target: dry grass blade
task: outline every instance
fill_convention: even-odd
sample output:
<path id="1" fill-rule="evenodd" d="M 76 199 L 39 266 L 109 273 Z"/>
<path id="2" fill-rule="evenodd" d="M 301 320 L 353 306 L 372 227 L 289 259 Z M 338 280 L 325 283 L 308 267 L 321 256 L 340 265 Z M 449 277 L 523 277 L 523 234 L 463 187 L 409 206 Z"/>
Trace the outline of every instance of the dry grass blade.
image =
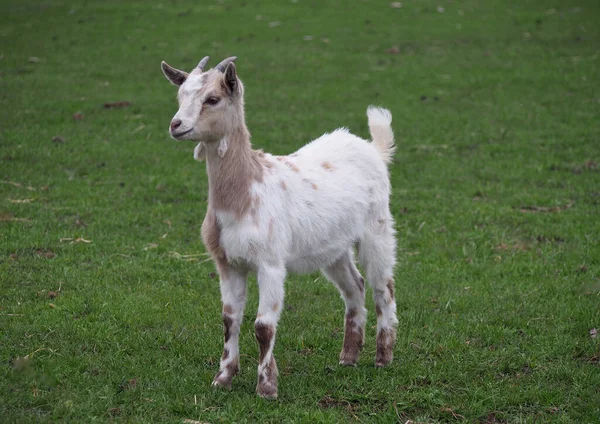
<path id="1" fill-rule="evenodd" d="M 30 186 L 24 186 L 23 184 L 15 182 L 10 181 L 0 180 L 0 183 L 12 185 L 16 187 L 22 188 L 26 188 L 28 190 L 32 191 L 36 191 L 36 189 L 34 187 Z"/>
<path id="2" fill-rule="evenodd" d="M 175 259 L 183 260 L 189 262 L 193 262 L 204 263 L 212 260 L 209 253 L 187 254 L 181 254 L 175 251 L 170 251 L 169 256 Z M 202 260 L 201 259 L 202 257 L 207 258 Z"/>
<path id="3" fill-rule="evenodd" d="M 571 201 L 565 205 L 559 206 L 549 207 L 527 206 L 520 207 L 520 211 L 524 213 L 547 213 L 558 212 L 566 210 L 570 208 L 575 204 Z"/>
<path id="4" fill-rule="evenodd" d="M 23 199 L 9 199 L 10 202 L 14 204 L 30 203 L 34 201 L 36 199 L 32 198 L 27 198 Z"/>
<path id="5" fill-rule="evenodd" d="M 92 242 L 91 240 L 87 240 L 83 238 L 79 237 L 80 238 L 60 238 L 60 242 L 70 242 L 71 244 L 76 243 L 82 243 L 91 244 Z"/>
<path id="6" fill-rule="evenodd" d="M 15 217 L 10 214 L 1 214 L 0 217 L 0 222 L 31 222 L 31 220 L 27 218 L 19 218 Z"/>

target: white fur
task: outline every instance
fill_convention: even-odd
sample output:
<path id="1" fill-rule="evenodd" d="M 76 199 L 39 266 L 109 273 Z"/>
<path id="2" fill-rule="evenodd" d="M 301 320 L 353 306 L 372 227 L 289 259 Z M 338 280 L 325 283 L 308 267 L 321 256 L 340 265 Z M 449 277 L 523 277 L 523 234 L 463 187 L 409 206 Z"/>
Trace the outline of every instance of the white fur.
<path id="1" fill-rule="evenodd" d="M 352 278 L 353 273 L 361 278 L 354 264 L 353 246 L 359 244 L 359 260 L 373 289 L 374 300 L 381 314 L 377 322 L 378 335 L 394 329 L 397 324 L 395 299 L 387 286 L 393 279 L 396 245 L 394 223 L 389 207 L 390 184 L 386 164 L 391 160 L 393 152 L 393 135 L 390 127 L 391 115 L 384 109 L 369 108 L 368 115 L 373 142 L 366 141 L 342 129 L 326 134 L 306 145 L 292 155 L 279 158 L 266 153 L 264 159 L 273 165 L 265 169 L 262 182 L 255 182 L 251 188 L 251 197 L 255 199 L 253 209 L 241 219 L 230 211 L 214 210 L 221 227 L 220 245 L 226 253 L 232 270 L 253 268 L 257 273 L 260 297 L 256 323 L 277 327 L 284 301 L 284 282 L 287 272 L 306 273 L 321 270 L 339 289 L 354 327 L 354 331 L 362 331 L 363 337 L 366 320 L 363 291 Z M 224 347 L 233 353 L 238 354 L 238 334 L 245 302 L 245 296 L 231 296 L 231 287 L 238 287 L 239 278 L 228 276 L 221 281 L 224 304 L 232 305 L 235 313 L 231 339 Z M 258 364 L 258 374 L 262 378 L 268 374 L 266 368 L 273 357 L 274 337 L 264 361 Z M 221 372 L 226 374 L 228 361 L 221 361 Z M 340 363 L 347 364 L 340 355 Z"/>
<path id="2" fill-rule="evenodd" d="M 330 134 L 326 134 L 297 151 L 297 156 L 284 159 L 299 168 L 299 173 L 269 154 L 264 157 L 275 165 L 270 173 L 265 173 L 263 182 L 254 184 L 252 188 L 253 197 L 260 198 L 258 211 L 239 220 L 233 213 L 216 211 L 222 229 L 221 242 L 230 260 L 242 261 L 256 269 L 260 263 L 281 263 L 290 271 L 300 273 L 313 272 L 329 265 L 340 257 L 367 233 L 375 232 L 393 234 L 392 219 L 388 209 L 389 185 L 387 169 L 379 151 L 374 145 L 351 134 L 345 129 L 339 129 Z M 326 169 L 323 164 L 331 165 L 332 169 Z M 258 226 L 253 217 L 258 216 Z M 379 225 L 381 219 L 386 225 Z"/>
<path id="3" fill-rule="evenodd" d="M 219 371 L 212 384 L 229 386 L 239 359 L 239 332 L 246 300 L 247 272 L 256 270 L 260 296 L 256 324 L 256 333 L 261 353 L 257 391 L 262 397 L 277 397 L 277 370 L 273 354 L 276 327 L 283 307 L 285 278 L 288 272 L 307 273 L 320 270 L 337 286 L 346 305 L 345 340 L 340 359 L 342 364 L 355 366 L 364 335 L 366 312 L 364 305 L 364 282 L 354 263 L 354 246 L 358 249 L 358 259 L 373 290 L 377 313 L 377 346 L 376 365 L 385 366 L 391 361 L 397 321 L 393 276 L 396 244 L 393 218 L 389 210 L 390 185 L 387 166 L 393 158 L 394 144 L 390 111 L 370 106 L 367 113 L 372 141 L 363 140 L 342 128 L 318 138 L 291 155 L 279 157 L 252 152 L 244 115 L 243 85 L 237 78 L 232 57 L 215 69 L 205 72 L 198 68 L 188 75 L 163 63 L 163 72 L 172 83 L 179 86 L 179 109 L 174 118 L 182 122 L 170 129 L 174 139 L 200 141 L 193 152 L 196 160 L 206 160 L 209 175 L 210 205 L 212 215 L 208 215 L 203 230 L 220 273 L 226 341 Z M 239 197 L 242 208 L 232 207 L 232 193 Z M 233 168 L 220 168 L 229 159 L 238 159 Z M 218 103 L 202 105 L 211 96 L 221 96 Z"/>

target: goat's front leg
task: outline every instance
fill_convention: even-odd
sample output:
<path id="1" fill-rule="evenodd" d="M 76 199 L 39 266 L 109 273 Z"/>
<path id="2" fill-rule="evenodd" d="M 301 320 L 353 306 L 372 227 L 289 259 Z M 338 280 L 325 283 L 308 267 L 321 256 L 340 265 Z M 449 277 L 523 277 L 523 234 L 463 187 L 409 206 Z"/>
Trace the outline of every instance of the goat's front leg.
<path id="1" fill-rule="evenodd" d="M 219 267 L 220 279 L 220 284 L 223 306 L 222 314 L 224 329 L 224 348 L 220 363 L 220 368 L 213 381 L 212 385 L 217 386 L 230 388 L 233 376 L 239 372 L 239 335 L 246 299 L 247 271 L 232 268 L 226 265 Z"/>
<path id="2" fill-rule="evenodd" d="M 255 323 L 255 333 L 260 352 L 258 372 L 257 394 L 264 398 L 277 399 L 277 383 L 278 371 L 275 359 L 273 355 L 277 325 L 283 305 L 284 297 L 284 283 L 286 272 L 284 265 L 278 266 L 269 265 L 259 267 L 257 275 L 259 290 L 259 305 L 257 317 Z"/>

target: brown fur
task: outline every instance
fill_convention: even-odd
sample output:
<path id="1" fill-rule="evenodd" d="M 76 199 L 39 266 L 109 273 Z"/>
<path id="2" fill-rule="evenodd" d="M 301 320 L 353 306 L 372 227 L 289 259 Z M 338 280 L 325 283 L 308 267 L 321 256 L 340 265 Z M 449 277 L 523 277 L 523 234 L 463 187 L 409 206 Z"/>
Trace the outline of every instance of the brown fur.
<path id="1" fill-rule="evenodd" d="M 239 372 L 239 360 L 236 358 L 234 358 L 231 362 L 227 364 L 225 368 L 229 371 L 229 375 L 234 376 L 232 375 L 237 375 Z"/>
<path id="2" fill-rule="evenodd" d="M 387 287 L 389 292 L 390 298 L 390 302 L 394 300 L 395 298 L 395 292 L 394 283 L 393 279 L 390 278 L 387 283 Z"/>
<path id="3" fill-rule="evenodd" d="M 293 171 L 297 173 L 301 171 L 300 170 L 296 165 L 289 161 L 285 159 L 283 161 L 287 167 L 288 166 Z"/>
<path id="4" fill-rule="evenodd" d="M 256 391 L 260 396 L 270 399 L 274 399 L 277 398 L 277 383 L 278 369 L 275 360 L 272 356 L 271 359 L 267 365 L 264 370 L 264 374 L 260 374 L 258 380 Z"/>
<path id="5" fill-rule="evenodd" d="M 222 359 L 221 357 L 222 360 L 227 360 L 229 356 L 229 350 L 226 348 L 225 347 L 222 355 Z"/>
<path id="6" fill-rule="evenodd" d="M 379 331 L 377 335 L 376 349 L 376 358 L 375 362 L 377 367 L 383 367 L 389 364 L 393 359 L 393 348 L 395 343 L 396 337 L 396 330 L 393 328 L 386 328 Z"/>
<path id="7" fill-rule="evenodd" d="M 227 140 L 227 150 L 222 158 L 209 150 L 207 157 L 207 165 L 209 184 L 209 204 L 216 209 L 234 212 L 237 217 L 241 218 L 246 214 L 252 203 L 250 188 L 254 181 L 262 182 L 264 169 L 260 159 L 259 152 L 252 150 L 247 129 L 243 126 Z"/>
<path id="8" fill-rule="evenodd" d="M 259 363 L 263 363 L 271 344 L 275 331 L 273 326 L 265 324 L 261 322 L 257 322 L 255 325 L 255 335 L 259 345 L 260 353 Z"/>
<path id="9" fill-rule="evenodd" d="M 323 162 L 321 166 L 325 169 L 329 171 L 332 171 L 334 169 L 331 163 L 327 162 Z"/>
<path id="10" fill-rule="evenodd" d="M 224 337 L 225 343 L 227 343 L 230 337 L 231 326 L 233 322 L 232 318 L 229 316 L 225 314 L 223 314 L 224 333 Z"/>
<path id="11" fill-rule="evenodd" d="M 340 356 L 340 363 L 344 365 L 355 366 L 358 361 L 359 355 L 362 349 L 364 340 L 364 330 L 355 323 L 354 319 L 356 316 L 356 310 L 351 309 L 346 313 L 344 338 L 343 347 Z"/>
<path id="12" fill-rule="evenodd" d="M 209 204 L 209 207 L 202 225 L 201 234 L 205 246 L 211 255 L 222 278 L 227 278 L 227 259 L 225 251 L 222 248 L 220 244 L 220 239 L 221 229 L 214 212 Z"/>
<path id="13" fill-rule="evenodd" d="M 357 285 L 362 296 L 363 295 L 364 297 L 364 289 L 365 283 L 364 279 L 358 272 L 353 270 L 353 274 L 355 281 L 356 285 Z"/>
<path id="14" fill-rule="evenodd" d="M 283 190 L 287 190 L 287 186 L 285 182 L 283 181 L 281 181 L 280 184 Z"/>
<path id="15" fill-rule="evenodd" d="M 227 304 L 226 303 L 223 307 L 223 313 L 228 315 L 232 315 L 233 313 L 233 309 L 231 305 Z"/>
<path id="16" fill-rule="evenodd" d="M 316 184 L 308 179 L 304 178 L 306 179 L 303 179 L 304 182 L 311 185 L 314 190 L 317 190 L 318 188 L 317 184 Z"/>

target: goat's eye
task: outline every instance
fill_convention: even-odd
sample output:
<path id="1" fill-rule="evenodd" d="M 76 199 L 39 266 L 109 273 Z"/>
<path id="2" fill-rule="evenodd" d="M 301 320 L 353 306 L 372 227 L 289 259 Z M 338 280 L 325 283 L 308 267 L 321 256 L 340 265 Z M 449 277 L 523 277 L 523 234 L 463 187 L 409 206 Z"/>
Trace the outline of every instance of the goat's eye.
<path id="1" fill-rule="evenodd" d="M 220 100 L 218 97 L 212 96 L 208 98 L 207 98 L 204 103 L 211 105 L 216 105 Z"/>

